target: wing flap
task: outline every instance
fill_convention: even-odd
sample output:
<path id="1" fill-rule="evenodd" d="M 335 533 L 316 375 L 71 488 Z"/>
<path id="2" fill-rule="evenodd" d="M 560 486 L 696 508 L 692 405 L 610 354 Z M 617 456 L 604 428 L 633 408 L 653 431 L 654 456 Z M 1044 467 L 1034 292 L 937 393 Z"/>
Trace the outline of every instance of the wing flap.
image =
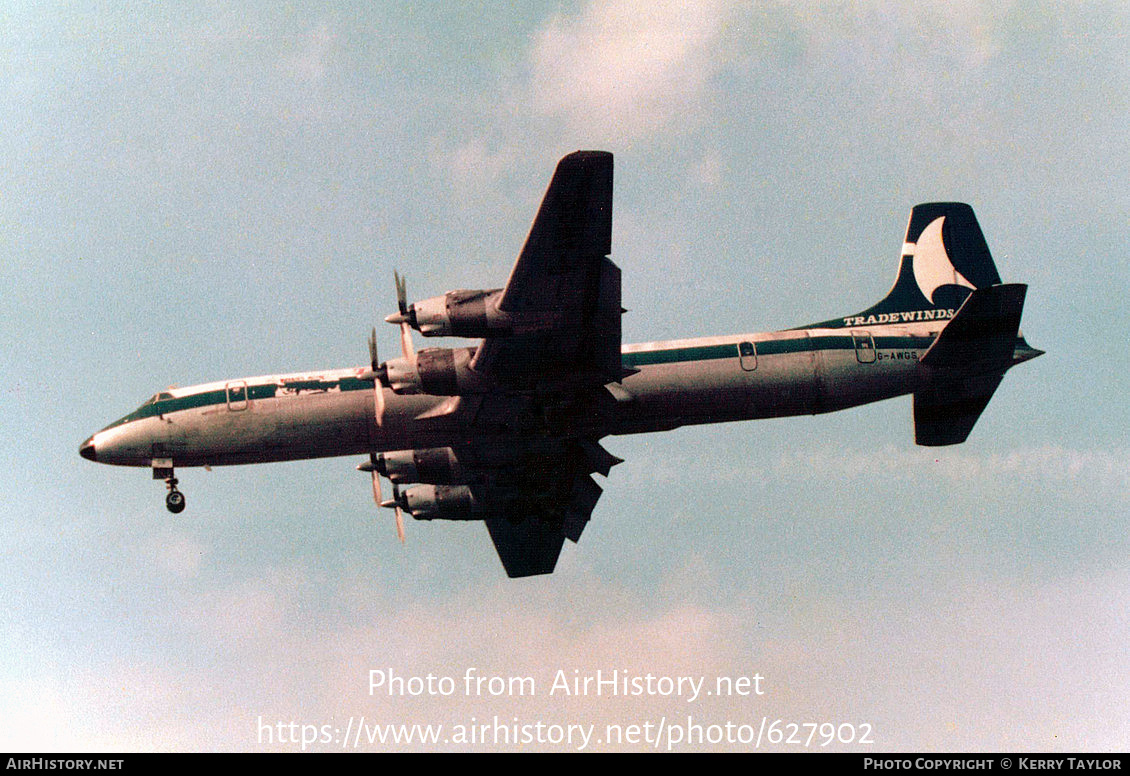
<path id="1" fill-rule="evenodd" d="M 564 512 L 562 520 L 562 529 L 565 536 L 575 543 L 579 541 L 581 535 L 602 492 L 601 488 L 590 477 L 586 475 L 576 478 L 570 500 Z"/>

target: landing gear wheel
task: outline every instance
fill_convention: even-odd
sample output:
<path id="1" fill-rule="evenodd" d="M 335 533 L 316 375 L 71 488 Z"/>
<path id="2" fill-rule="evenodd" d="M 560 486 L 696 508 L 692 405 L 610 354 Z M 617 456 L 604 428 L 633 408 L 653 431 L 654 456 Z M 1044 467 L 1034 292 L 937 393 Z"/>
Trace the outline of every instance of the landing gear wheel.
<path id="1" fill-rule="evenodd" d="M 186 500 L 184 494 L 173 488 L 168 494 L 166 498 L 166 507 L 170 513 L 178 514 L 184 510 L 186 506 Z"/>

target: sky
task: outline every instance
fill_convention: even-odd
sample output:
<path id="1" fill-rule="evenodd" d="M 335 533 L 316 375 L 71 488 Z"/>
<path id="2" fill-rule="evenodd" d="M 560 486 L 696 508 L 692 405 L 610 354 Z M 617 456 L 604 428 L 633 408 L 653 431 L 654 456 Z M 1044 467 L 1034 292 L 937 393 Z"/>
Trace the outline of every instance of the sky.
<path id="1" fill-rule="evenodd" d="M 1130 742 L 1130 465 L 1125 305 L 1130 203 L 1130 11 L 1123 2 L 769 2 L 609 0 L 605 2 L 196 4 L 6 3 L 0 14 L 0 370 L 0 687 L 0 749 L 54 751 L 753 750 L 940 751 L 1125 751 Z M 580 544 L 567 544 L 553 576 L 507 580 L 482 525 L 409 522 L 404 546 L 350 458 L 178 472 L 189 509 L 172 517 L 148 471 L 95 465 L 78 457 L 80 441 L 167 385 L 367 364 L 367 331 L 395 308 L 393 269 L 405 273 L 412 299 L 504 283 L 559 157 L 583 147 L 616 154 L 613 258 L 623 271 L 624 342 L 768 331 L 854 313 L 880 299 L 893 282 L 908 211 L 917 202 L 958 200 L 973 204 L 1004 281 L 1029 283 L 1022 332 L 1048 354 L 1009 373 L 965 445 L 915 448 L 909 397 L 829 415 L 700 427 L 604 442 L 620 458 Z M 378 326 L 382 353 L 397 350 L 396 328 Z"/>

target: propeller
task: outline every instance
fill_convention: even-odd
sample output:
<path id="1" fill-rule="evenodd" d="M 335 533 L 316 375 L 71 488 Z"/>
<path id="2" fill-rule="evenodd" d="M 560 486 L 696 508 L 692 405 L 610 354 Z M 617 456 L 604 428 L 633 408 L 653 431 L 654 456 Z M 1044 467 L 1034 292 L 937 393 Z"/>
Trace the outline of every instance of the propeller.
<path id="1" fill-rule="evenodd" d="M 398 312 L 385 317 L 386 322 L 399 324 L 401 331 L 401 337 L 402 351 L 405 359 L 415 367 L 416 358 L 411 336 L 411 329 L 416 323 L 416 313 L 414 305 L 410 306 L 407 301 L 406 284 L 406 278 L 394 270 L 394 280 L 397 298 Z"/>
<path id="2" fill-rule="evenodd" d="M 400 275 L 395 269 L 394 276 L 399 314 L 386 317 L 386 321 L 400 323 L 402 352 L 405 359 L 414 366 L 416 362 L 416 357 L 411 335 L 411 323 L 415 314 L 414 308 L 410 308 L 407 302 L 406 285 L 406 277 Z"/>
<path id="3" fill-rule="evenodd" d="M 393 480 L 393 498 L 388 501 L 379 502 L 381 507 L 390 508 L 395 508 L 396 523 L 400 540 L 404 542 L 404 525 L 403 520 L 402 497 L 397 483 Z"/>
<path id="4" fill-rule="evenodd" d="M 368 341 L 371 364 L 374 382 L 374 412 L 375 422 L 378 427 L 382 427 L 385 411 L 385 403 L 383 391 L 384 387 L 379 375 L 380 365 L 377 348 L 375 327 L 373 327 Z"/>
<path id="5" fill-rule="evenodd" d="M 403 324 L 415 324 L 415 310 L 414 306 L 410 306 L 407 301 L 406 286 L 406 278 L 394 270 L 394 280 L 396 289 L 398 309 L 398 313 L 386 316 L 385 320 L 390 323 Z"/>
<path id="6" fill-rule="evenodd" d="M 396 525 L 398 538 L 402 544 L 405 540 L 405 534 L 403 516 L 400 504 L 400 496 L 398 488 L 395 482 L 393 484 L 394 500 L 389 502 L 383 500 L 381 484 L 381 459 L 379 454 L 373 452 L 369 453 L 369 462 L 358 465 L 356 469 L 371 472 L 374 502 L 381 507 L 396 506 Z"/>

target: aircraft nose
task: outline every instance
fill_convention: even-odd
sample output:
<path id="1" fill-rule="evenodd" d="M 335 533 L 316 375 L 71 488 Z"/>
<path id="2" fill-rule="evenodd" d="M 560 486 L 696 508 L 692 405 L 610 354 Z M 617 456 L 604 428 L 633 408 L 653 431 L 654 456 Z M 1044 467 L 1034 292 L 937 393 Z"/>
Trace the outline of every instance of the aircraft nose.
<path id="1" fill-rule="evenodd" d="M 96 461 L 96 452 L 93 440 L 93 435 L 86 440 L 82 444 L 79 451 L 81 456 L 86 459 L 92 461 Z"/>

